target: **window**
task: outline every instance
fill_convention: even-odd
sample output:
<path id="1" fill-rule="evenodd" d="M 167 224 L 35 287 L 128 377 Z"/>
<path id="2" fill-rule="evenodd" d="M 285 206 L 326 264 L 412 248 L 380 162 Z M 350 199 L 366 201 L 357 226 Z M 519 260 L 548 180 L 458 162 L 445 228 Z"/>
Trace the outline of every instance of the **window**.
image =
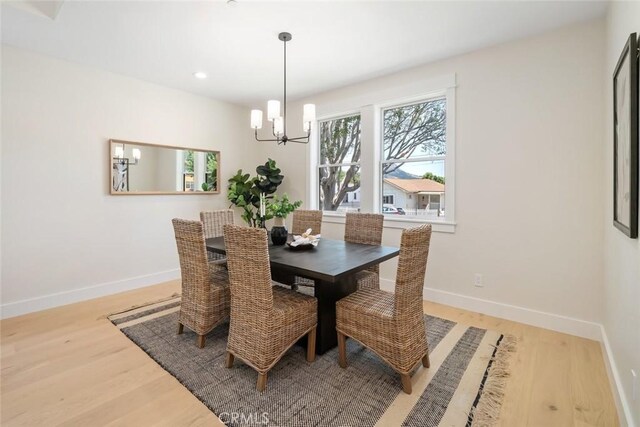
<path id="1" fill-rule="evenodd" d="M 333 98 L 318 106 L 318 110 L 326 115 L 317 121 L 309 147 L 308 157 L 313 167 L 309 168 L 307 178 L 309 198 L 306 202 L 312 207 L 328 211 L 325 217 L 328 222 L 344 223 L 344 212 L 351 211 L 386 213 L 385 228 L 413 228 L 416 222 L 433 222 L 433 230 L 440 232 L 455 232 L 455 150 L 456 74 L 422 78 L 396 86 L 381 85 L 337 99 Z"/>
<path id="2" fill-rule="evenodd" d="M 383 194 L 392 192 L 394 196 L 383 196 L 381 210 L 384 214 L 395 214 L 397 209 L 409 218 L 432 220 L 443 220 L 445 213 L 445 165 L 447 149 L 447 98 L 440 97 L 415 103 L 382 109 L 382 134 L 381 189 Z"/>
<path id="3" fill-rule="evenodd" d="M 358 114 L 319 122 L 319 162 L 318 167 L 319 205 L 320 209 L 328 211 L 360 211 L 360 202 L 357 196 L 360 186 L 361 116 Z"/>

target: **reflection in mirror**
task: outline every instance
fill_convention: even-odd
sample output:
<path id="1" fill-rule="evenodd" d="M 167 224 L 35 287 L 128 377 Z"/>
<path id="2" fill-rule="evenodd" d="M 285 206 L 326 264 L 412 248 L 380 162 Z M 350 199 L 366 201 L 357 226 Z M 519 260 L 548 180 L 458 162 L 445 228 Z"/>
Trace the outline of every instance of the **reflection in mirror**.
<path id="1" fill-rule="evenodd" d="M 220 153 L 216 151 L 208 151 L 179 147 L 162 146 L 150 144 L 115 140 L 110 140 L 110 165 L 111 171 L 110 194 L 219 194 L 219 167 Z"/>

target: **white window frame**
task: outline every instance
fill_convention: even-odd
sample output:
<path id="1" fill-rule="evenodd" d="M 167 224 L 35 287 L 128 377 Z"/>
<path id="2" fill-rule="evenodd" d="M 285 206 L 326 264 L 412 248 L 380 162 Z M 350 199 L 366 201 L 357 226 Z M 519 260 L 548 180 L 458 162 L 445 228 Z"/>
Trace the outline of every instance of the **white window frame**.
<path id="1" fill-rule="evenodd" d="M 389 216 L 384 217 L 393 222 L 397 222 L 400 228 L 405 228 L 416 225 L 416 223 L 424 223 L 448 225 L 455 225 L 453 211 L 455 204 L 454 202 L 450 213 L 449 208 L 449 186 L 450 176 L 455 175 L 449 172 L 449 167 L 453 167 L 453 162 L 448 162 L 447 159 L 451 145 L 449 142 L 449 131 L 453 126 L 449 118 L 450 111 L 449 104 L 450 100 L 446 89 L 426 95 L 408 98 L 378 105 L 380 117 L 384 117 L 384 112 L 391 109 L 424 103 L 441 99 L 444 99 L 446 103 L 446 132 L 447 138 L 445 155 L 428 155 L 405 159 L 383 160 L 384 156 L 384 146 L 383 142 L 384 128 L 384 121 L 380 119 L 377 143 L 381 159 L 378 166 L 378 173 L 379 189 L 381 200 L 378 207 L 378 212 L 382 212 L 383 181 L 384 177 L 383 170 L 383 165 L 391 163 L 409 163 L 435 161 L 444 161 L 444 165 L 446 188 L 445 196 L 446 204 L 445 215 L 443 219 L 439 220 L 400 218 Z M 452 201 L 454 198 L 452 192 L 451 194 Z M 444 227 L 443 231 L 447 228 L 451 227 Z"/>
<path id="2" fill-rule="evenodd" d="M 361 182 L 360 201 L 361 211 L 380 213 L 382 208 L 382 130 L 381 115 L 382 109 L 414 103 L 440 97 L 446 97 L 447 133 L 445 164 L 446 192 L 446 207 L 444 220 L 410 219 L 392 217 L 386 214 L 384 227 L 402 229 L 414 227 L 419 224 L 431 223 L 434 232 L 442 232 L 451 233 L 455 232 L 455 176 L 456 106 L 456 74 L 449 74 L 390 87 L 386 85 L 380 85 L 380 89 L 367 90 L 361 95 L 338 99 L 332 102 L 318 103 L 316 106 L 319 113 L 307 149 L 308 170 L 307 181 L 307 206 L 313 209 L 319 209 L 319 122 L 357 114 L 361 114 L 361 147 L 360 166 Z M 344 213 L 324 211 L 324 222 L 344 224 Z"/>

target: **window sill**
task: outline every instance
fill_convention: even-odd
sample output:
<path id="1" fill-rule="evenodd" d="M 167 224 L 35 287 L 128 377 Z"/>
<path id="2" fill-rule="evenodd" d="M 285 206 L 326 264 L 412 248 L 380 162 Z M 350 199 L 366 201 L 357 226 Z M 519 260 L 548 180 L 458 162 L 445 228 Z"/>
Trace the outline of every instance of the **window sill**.
<path id="1" fill-rule="evenodd" d="M 432 224 L 432 232 L 455 233 L 456 224 L 455 222 L 435 221 L 416 219 L 409 219 L 385 216 L 384 224 L 384 228 L 397 229 L 406 229 L 415 227 L 424 224 Z M 339 224 L 345 224 L 345 214 L 325 212 L 323 214 L 323 222 Z"/>

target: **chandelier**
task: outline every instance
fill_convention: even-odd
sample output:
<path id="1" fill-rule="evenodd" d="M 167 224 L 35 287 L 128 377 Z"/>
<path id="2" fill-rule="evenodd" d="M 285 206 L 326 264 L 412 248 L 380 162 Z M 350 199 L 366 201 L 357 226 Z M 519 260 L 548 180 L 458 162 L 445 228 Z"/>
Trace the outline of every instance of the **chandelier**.
<path id="1" fill-rule="evenodd" d="M 292 35 L 287 32 L 281 32 L 278 37 L 284 44 L 284 76 L 283 115 L 280 114 L 280 101 L 276 100 L 269 100 L 267 104 L 267 119 L 272 122 L 272 133 L 275 139 L 259 139 L 257 130 L 262 128 L 263 116 L 262 110 L 251 110 L 251 126 L 255 132 L 255 140 L 262 142 L 277 142 L 277 144 L 286 144 L 287 142 L 308 143 L 311 133 L 311 122 L 315 120 L 315 104 L 305 104 L 303 107 L 303 129 L 306 133 L 306 136 L 294 137 L 287 136 L 287 132 L 286 119 L 287 115 L 286 78 L 286 43 L 292 39 Z"/>

